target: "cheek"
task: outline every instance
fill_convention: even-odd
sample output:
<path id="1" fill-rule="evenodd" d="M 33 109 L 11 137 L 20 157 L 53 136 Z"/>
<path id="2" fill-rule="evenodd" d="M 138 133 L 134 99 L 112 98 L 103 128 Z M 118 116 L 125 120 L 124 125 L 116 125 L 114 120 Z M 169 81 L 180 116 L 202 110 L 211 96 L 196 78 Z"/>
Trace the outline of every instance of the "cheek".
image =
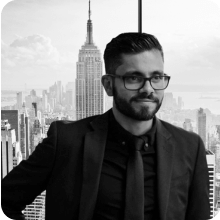
<path id="1" fill-rule="evenodd" d="M 130 102 L 130 100 L 134 97 L 138 96 L 139 92 L 137 91 L 133 91 L 127 90 L 124 86 L 123 82 L 119 82 L 115 80 L 114 82 L 113 80 L 113 85 L 114 95 L 121 99 L 125 100 L 126 102 Z"/>
<path id="2" fill-rule="evenodd" d="M 117 86 L 119 87 L 115 86 L 114 89 L 116 92 L 118 97 L 120 97 L 120 98 L 125 100 L 128 101 L 133 97 L 138 94 L 137 93 L 137 92 L 127 90 L 127 88 L 126 90 L 122 84 L 123 87 L 119 86 Z"/>
<path id="3" fill-rule="evenodd" d="M 156 91 L 155 93 L 157 98 L 158 98 L 161 103 L 162 101 L 164 96 L 164 92 L 162 91 Z"/>

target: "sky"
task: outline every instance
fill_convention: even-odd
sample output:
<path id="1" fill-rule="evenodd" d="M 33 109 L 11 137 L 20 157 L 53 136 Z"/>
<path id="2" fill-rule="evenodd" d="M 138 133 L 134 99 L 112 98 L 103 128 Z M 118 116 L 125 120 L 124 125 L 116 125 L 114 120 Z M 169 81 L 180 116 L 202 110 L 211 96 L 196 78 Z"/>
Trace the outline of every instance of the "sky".
<path id="1" fill-rule="evenodd" d="M 89 0 L 16 0 L 12 1 L 2 1 L 1 24 L 1 90 L 13 90 L 36 89 L 48 89 L 55 81 L 60 80 L 65 84 L 75 80 L 76 72 L 76 63 L 78 59 L 79 48 L 85 43 L 86 37 Z M 220 0 L 142 0 L 142 31 L 148 33 L 155 35 L 159 40 L 163 47 L 165 56 L 165 73 L 171 76 L 170 88 L 177 91 L 220 91 Z M 114 37 L 123 32 L 138 32 L 138 0 L 91 0 L 91 18 L 93 25 L 93 39 L 103 55 L 106 44 Z"/>

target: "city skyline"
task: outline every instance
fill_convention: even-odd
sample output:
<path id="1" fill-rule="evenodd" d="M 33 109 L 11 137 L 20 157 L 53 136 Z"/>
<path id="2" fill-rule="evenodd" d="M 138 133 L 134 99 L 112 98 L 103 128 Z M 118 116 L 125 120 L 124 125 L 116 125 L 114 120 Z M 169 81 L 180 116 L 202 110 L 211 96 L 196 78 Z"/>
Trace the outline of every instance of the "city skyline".
<path id="1" fill-rule="evenodd" d="M 44 89 L 49 87 L 55 79 L 55 81 L 61 80 L 65 83 L 74 81 L 76 77 L 76 65 L 78 53 L 82 44 L 85 42 L 86 30 L 85 24 L 88 17 L 88 0 L 80 1 L 65 0 L 61 2 L 56 0 L 44 1 L 36 1 L 16 0 L 7 4 L 2 10 L 2 15 L 1 19 L 2 27 L 2 90 L 24 90 L 26 83 L 27 89 Z M 171 75 L 171 82 L 168 90 L 194 91 L 215 92 L 219 92 L 220 83 L 219 66 L 218 58 L 220 54 L 218 47 L 220 44 L 220 6 L 217 1 L 213 0 L 192 1 L 180 1 L 176 2 L 169 0 L 163 1 L 159 0 L 153 2 L 149 1 L 143 2 L 142 10 L 143 14 L 142 31 L 151 33 L 157 36 L 164 48 L 165 58 L 165 71 Z M 92 11 L 91 17 L 94 23 L 94 34 L 95 44 L 100 48 L 102 56 L 106 44 L 114 37 L 122 32 L 138 32 L 138 1 L 131 0 L 127 1 L 123 0 L 117 1 L 103 1 L 98 0 L 91 1 Z"/>
<path id="2" fill-rule="evenodd" d="M 220 110 L 220 92 L 195 92 L 197 91 L 191 92 L 184 92 L 178 91 L 174 92 L 167 89 L 164 94 L 168 93 L 172 93 L 175 99 L 178 100 L 178 96 L 182 98 L 184 103 L 183 108 L 184 109 L 198 110 L 200 108 L 209 109 L 212 113 L 216 115 L 220 115 L 219 108 Z M 24 97 L 29 95 L 32 91 L 34 91 L 38 97 L 43 97 L 42 92 L 45 91 L 49 91 L 51 86 L 52 88 L 54 83 L 55 84 L 60 81 L 52 81 L 50 86 L 47 88 L 41 89 L 37 89 L 33 88 L 14 91 L 12 90 L 6 91 L 2 90 L 2 99 L 1 106 L 3 107 L 15 105 L 17 100 L 16 98 L 18 93 L 19 95 L 21 91 L 22 92 Z M 65 85 L 61 80 L 62 88 L 63 86 L 64 90 L 68 91 L 68 85 L 73 83 L 75 82 L 69 82 Z M 107 95 L 104 96 L 108 99 L 112 98 L 110 97 L 107 98 Z M 75 94 L 73 94 L 74 96 L 75 98 Z"/>

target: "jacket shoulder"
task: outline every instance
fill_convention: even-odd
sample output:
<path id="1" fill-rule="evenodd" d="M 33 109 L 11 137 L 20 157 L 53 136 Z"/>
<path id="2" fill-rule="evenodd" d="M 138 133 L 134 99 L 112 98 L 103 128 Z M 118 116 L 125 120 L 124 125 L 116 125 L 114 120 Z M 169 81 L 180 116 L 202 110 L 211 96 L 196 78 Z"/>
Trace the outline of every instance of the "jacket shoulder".
<path id="1" fill-rule="evenodd" d="M 58 130 L 63 129 L 77 128 L 78 129 L 88 128 L 90 127 L 90 123 L 96 118 L 100 115 L 96 115 L 94 116 L 93 116 L 82 119 L 74 121 L 70 120 L 61 120 L 52 122 L 50 127 L 54 127 L 55 126 Z"/>

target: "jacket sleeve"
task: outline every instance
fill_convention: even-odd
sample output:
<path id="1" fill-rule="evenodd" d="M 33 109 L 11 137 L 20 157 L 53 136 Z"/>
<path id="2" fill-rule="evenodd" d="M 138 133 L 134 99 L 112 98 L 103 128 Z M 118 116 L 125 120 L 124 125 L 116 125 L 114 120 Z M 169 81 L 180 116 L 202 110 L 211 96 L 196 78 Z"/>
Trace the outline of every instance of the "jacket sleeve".
<path id="1" fill-rule="evenodd" d="M 34 151 L 27 160 L 24 160 L 9 173 L 5 177 L 2 181 L 1 186 L 1 203 L 2 209 L 6 216 L 12 219 L 21 220 L 26 219 L 21 211 L 25 209 L 26 205 L 31 204 L 34 200 L 41 192 L 45 190 L 52 170 L 53 164 L 55 157 L 57 138 L 57 131 L 56 122 L 53 122 L 50 127 L 48 133 L 48 137 L 43 140 L 43 142 L 37 145 Z"/>
<path id="2" fill-rule="evenodd" d="M 198 136 L 199 140 L 198 143 L 199 143 L 196 161 L 192 181 L 189 192 L 188 205 L 186 215 L 186 220 L 206 220 L 210 219 L 210 214 L 209 193 L 209 182 L 208 167 L 206 157 L 206 152 L 202 139 Z"/>

